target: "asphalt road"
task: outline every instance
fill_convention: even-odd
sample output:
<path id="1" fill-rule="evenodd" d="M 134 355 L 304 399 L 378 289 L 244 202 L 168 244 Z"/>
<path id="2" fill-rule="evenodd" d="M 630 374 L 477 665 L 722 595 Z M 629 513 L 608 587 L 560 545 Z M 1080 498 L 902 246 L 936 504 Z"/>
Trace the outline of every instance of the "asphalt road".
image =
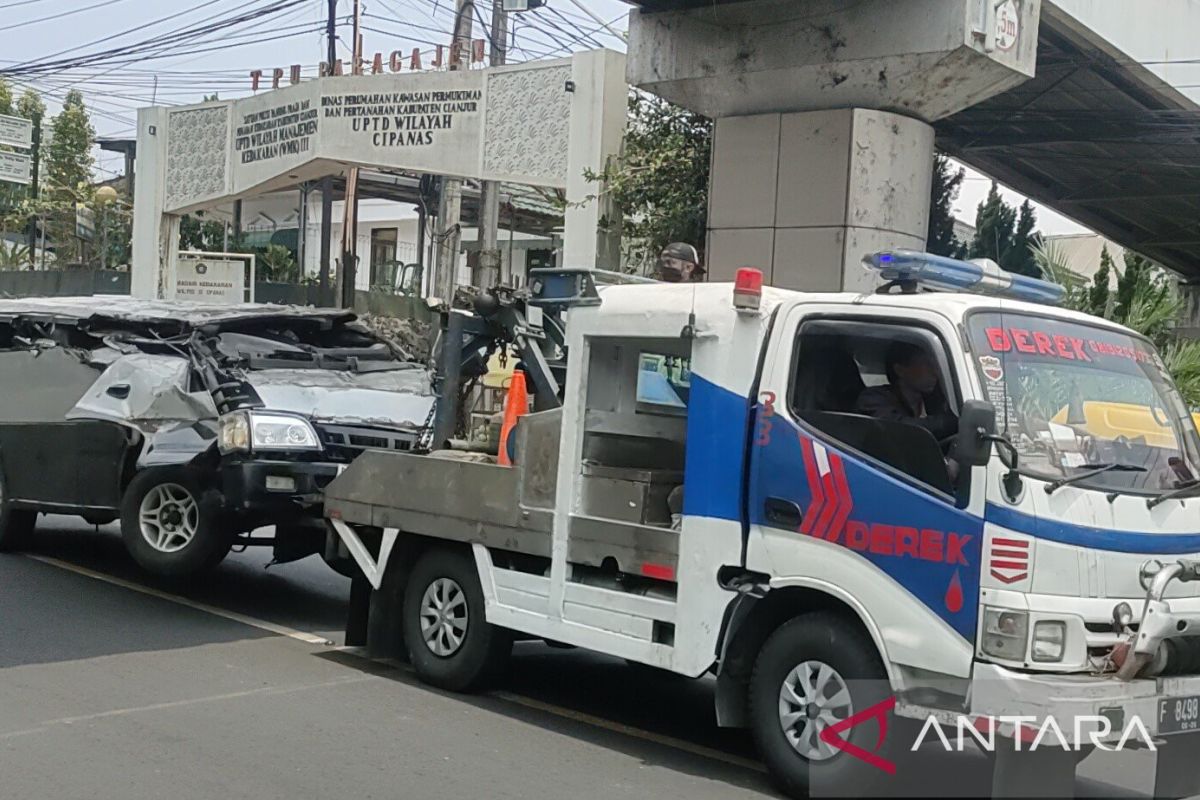
<path id="1" fill-rule="evenodd" d="M 339 647 L 350 583 L 316 559 L 268 568 L 265 549 L 233 555 L 208 579 L 183 586 L 151 580 L 130 563 L 112 526 L 97 531 L 71 518 L 43 518 L 38 543 L 30 553 L 0 557 L 0 798 L 205 798 L 489 798 L 563 797 L 756 798 L 775 796 L 744 732 L 717 729 L 712 709 L 712 683 L 653 673 L 600 655 L 527 643 L 518 644 L 504 689 L 478 696 L 449 695 L 421 685 L 405 667 L 373 663 Z M 922 752 L 897 789 L 910 796 L 987 796 L 990 783 L 982 756 Z M 1081 766 L 1078 796 L 1147 796 L 1153 768 L 1152 753 L 1095 755 Z"/>

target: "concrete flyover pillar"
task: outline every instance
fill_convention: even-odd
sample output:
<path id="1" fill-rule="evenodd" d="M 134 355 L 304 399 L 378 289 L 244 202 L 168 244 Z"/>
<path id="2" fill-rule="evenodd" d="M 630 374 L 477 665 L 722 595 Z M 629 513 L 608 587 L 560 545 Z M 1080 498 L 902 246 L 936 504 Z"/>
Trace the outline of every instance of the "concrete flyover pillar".
<path id="1" fill-rule="evenodd" d="M 867 290 L 873 284 L 861 265 L 862 254 L 889 247 L 923 248 L 926 238 L 934 129 L 924 122 L 889 112 L 851 108 L 722 118 L 717 121 L 712 166 L 707 252 L 712 280 L 731 280 L 736 268 L 747 264 L 762 267 L 766 279 L 776 287 L 813 291 Z"/>
<path id="2" fill-rule="evenodd" d="M 716 120 L 709 202 L 708 261 L 712 280 L 728 279 L 738 266 L 760 266 L 772 285 L 812 291 L 861 290 L 872 285 L 859 265 L 863 254 L 888 247 L 922 248 L 926 237 L 933 150 L 932 123 L 1031 78 L 1035 65 L 1041 0 L 766 0 L 714 1 L 695 8 L 659 12 L 635 11 L 631 17 L 627 80 L 635 85 Z"/>

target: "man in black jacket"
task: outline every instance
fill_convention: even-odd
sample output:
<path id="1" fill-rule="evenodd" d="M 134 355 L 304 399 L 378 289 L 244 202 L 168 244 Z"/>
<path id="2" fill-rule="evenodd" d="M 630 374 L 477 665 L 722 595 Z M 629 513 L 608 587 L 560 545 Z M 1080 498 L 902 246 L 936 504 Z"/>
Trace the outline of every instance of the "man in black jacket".
<path id="1" fill-rule="evenodd" d="M 956 434 L 958 426 L 957 418 L 949 409 L 945 395 L 939 388 L 939 375 L 936 363 L 925 349 L 910 343 L 895 340 L 890 346 L 885 357 L 885 368 L 890 383 L 880 386 L 868 387 L 857 397 L 856 413 L 881 419 L 912 424 L 926 429 L 940 442 Z M 953 459 L 946 459 L 947 468 L 952 481 L 957 477 L 958 465 Z"/>

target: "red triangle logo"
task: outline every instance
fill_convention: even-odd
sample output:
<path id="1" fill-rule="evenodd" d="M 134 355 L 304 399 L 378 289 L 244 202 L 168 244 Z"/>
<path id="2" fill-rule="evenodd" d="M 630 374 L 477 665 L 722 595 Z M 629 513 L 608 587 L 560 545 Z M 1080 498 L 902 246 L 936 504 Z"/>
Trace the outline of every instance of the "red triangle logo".
<path id="1" fill-rule="evenodd" d="M 891 697 L 886 700 L 874 705 L 822 730 L 817 736 L 821 741 L 891 775 L 896 774 L 896 765 L 876 754 L 886 739 L 888 715 L 896 706 L 896 697 Z M 879 727 L 879 735 L 873 752 L 863 749 L 839 735 L 868 720 L 877 720 Z"/>

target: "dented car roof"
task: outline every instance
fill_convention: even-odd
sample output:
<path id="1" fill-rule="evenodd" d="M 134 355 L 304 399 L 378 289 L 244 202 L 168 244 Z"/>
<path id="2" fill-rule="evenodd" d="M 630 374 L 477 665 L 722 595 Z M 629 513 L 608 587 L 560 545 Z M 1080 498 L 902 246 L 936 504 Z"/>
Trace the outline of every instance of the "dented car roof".
<path id="1" fill-rule="evenodd" d="M 140 299 L 119 295 L 78 297 L 0 298 L 0 322 L 7 322 L 20 317 L 47 318 L 62 322 L 95 321 L 126 322 L 144 324 L 172 324 L 192 328 L 207 325 L 279 320 L 309 320 L 346 323 L 357 319 L 351 310 L 254 303 L 234 304 L 202 304 Z"/>

